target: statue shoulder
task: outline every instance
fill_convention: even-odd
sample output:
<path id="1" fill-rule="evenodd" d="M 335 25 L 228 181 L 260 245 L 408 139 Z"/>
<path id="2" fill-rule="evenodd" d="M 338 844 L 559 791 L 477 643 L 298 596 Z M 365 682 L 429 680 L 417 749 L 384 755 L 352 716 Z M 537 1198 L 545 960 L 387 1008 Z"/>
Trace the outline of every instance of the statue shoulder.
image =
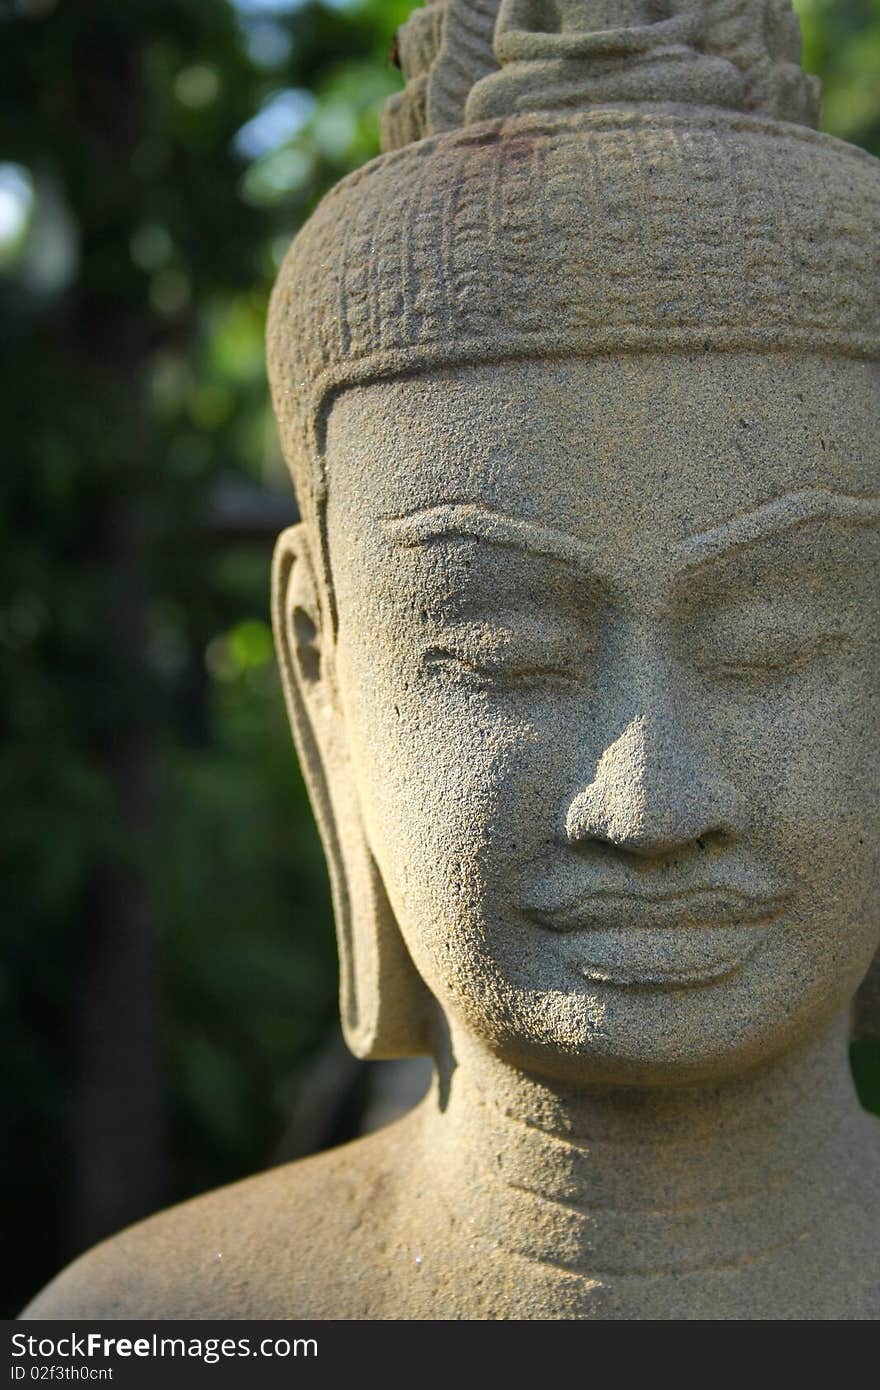
<path id="1" fill-rule="evenodd" d="M 381 1282 L 398 1174 L 404 1170 L 410 1150 L 410 1117 L 379 1133 L 320 1155 L 272 1170 L 159 1213 L 95 1247 L 61 1272 L 19 1315 L 24 1319 L 321 1319 L 371 1317 Z"/>

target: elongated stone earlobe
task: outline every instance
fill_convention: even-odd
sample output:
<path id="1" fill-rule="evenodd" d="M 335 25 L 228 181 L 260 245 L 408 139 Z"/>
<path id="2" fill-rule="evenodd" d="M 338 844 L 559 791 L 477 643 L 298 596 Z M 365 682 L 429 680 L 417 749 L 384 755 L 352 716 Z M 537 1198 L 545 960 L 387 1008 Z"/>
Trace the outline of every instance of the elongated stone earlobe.
<path id="1" fill-rule="evenodd" d="M 357 1057 L 375 1059 L 429 1053 L 432 999 L 410 960 L 364 832 L 343 723 L 338 715 L 330 655 L 321 649 L 327 638 L 322 629 L 319 599 L 304 526 L 300 525 L 282 534 L 277 545 L 273 575 L 273 615 L 279 659 L 291 727 L 327 859 L 332 888 L 340 963 L 340 1010 L 346 1040 Z"/>

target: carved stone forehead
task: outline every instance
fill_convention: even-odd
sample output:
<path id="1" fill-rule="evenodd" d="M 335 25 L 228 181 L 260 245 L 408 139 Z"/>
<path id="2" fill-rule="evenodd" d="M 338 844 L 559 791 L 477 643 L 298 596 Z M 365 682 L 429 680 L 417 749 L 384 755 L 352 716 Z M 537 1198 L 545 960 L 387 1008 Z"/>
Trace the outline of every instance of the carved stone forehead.
<path id="1" fill-rule="evenodd" d="M 795 491 L 811 488 L 861 496 L 880 494 L 880 447 L 877 424 L 880 401 L 880 370 L 873 364 L 823 358 L 707 354 L 701 357 L 657 353 L 610 359 L 506 363 L 422 375 L 345 392 L 334 407 L 328 429 L 328 460 L 340 508 L 360 507 L 374 516 L 400 514 L 445 502 L 485 501 L 576 535 L 607 531 L 611 544 L 621 532 L 659 545 L 710 528 Z"/>

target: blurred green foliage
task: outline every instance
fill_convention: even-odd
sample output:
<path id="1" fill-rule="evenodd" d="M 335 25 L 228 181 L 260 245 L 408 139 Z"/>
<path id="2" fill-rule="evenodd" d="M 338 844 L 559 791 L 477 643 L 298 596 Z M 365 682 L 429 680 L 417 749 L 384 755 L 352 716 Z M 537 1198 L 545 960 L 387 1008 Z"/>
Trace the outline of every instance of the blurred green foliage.
<path id="1" fill-rule="evenodd" d="M 794 0 L 794 7 L 800 18 L 804 41 L 804 67 L 820 75 L 823 83 L 822 129 L 880 154 L 880 0 Z"/>
<path id="2" fill-rule="evenodd" d="M 169 1162 L 161 1183 L 145 1173 L 106 1215 L 105 1224 L 235 1177 L 269 1161 L 308 1063 L 335 1029 L 335 955 L 324 867 L 288 737 L 267 624 L 271 518 L 282 525 L 291 505 L 267 401 L 262 339 L 268 293 L 283 249 L 325 189 L 377 150 L 378 108 L 400 80 L 387 58 L 393 32 L 412 6 L 400 0 L 0 0 L 0 335 L 6 464 L 0 477 L 0 642 L 7 727 L 0 759 L 6 902 L 0 1029 L 13 1122 L 0 1156 L 9 1252 L 0 1302 L 12 1312 L 101 1221 L 82 1212 L 75 1118 L 90 1095 L 111 1128 L 98 1139 L 110 1149 L 123 1131 L 148 1166 L 162 1150 Z M 799 0 L 808 66 L 826 78 L 826 128 L 880 152 L 880 0 Z M 83 1016 L 109 996 L 149 1034 L 149 985 L 137 986 L 136 959 L 156 964 L 162 1104 L 151 1111 L 144 1089 L 89 1072 L 96 1046 L 83 1043 Z M 878 1051 L 863 1044 L 857 1060 L 861 1085 L 880 1109 Z M 126 924 L 127 903 L 140 903 L 141 919 Z M 167 1137 L 145 1133 L 145 1114 Z"/>

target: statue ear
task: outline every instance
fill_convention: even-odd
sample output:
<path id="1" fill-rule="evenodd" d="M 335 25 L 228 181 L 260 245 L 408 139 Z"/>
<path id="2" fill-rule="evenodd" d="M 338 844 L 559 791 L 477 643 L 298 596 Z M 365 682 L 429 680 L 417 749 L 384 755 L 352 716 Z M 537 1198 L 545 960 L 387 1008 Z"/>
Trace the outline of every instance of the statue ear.
<path id="1" fill-rule="evenodd" d="M 368 845 L 335 680 L 333 642 L 327 631 L 304 524 L 286 530 L 277 541 L 273 570 L 273 619 L 277 651 L 292 731 L 329 866 L 340 959 L 340 1002 L 343 1030 L 349 1047 L 360 1058 L 378 1059 L 430 1053 L 432 998 L 412 963 L 392 912 L 378 867 Z"/>

